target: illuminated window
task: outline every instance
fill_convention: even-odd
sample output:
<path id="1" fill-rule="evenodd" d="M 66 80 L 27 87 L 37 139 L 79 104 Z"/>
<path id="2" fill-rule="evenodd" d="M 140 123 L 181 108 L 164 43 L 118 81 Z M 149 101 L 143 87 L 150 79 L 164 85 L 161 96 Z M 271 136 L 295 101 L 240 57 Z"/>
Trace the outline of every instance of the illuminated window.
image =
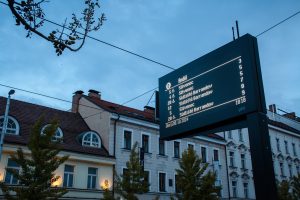
<path id="1" fill-rule="evenodd" d="M 89 167 L 88 169 L 88 173 L 87 188 L 90 189 L 94 189 L 96 188 L 97 172 L 97 168 L 95 168 Z"/>
<path id="2" fill-rule="evenodd" d="M 69 165 L 65 165 L 64 171 L 64 175 L 63 186 L 66 187 L 73 187 L 74 175 L 74 166 Z"/>
<path id="3" fill-rule="evenodd" d="M 19 125 L 17 121 L 17 120 L 12 117 L 8 116 L 8 121 L 7 125 L 6 134 L 19 135 Z M 0 119 L 0 132 L 2 132 L 4 120 L 4 116 L 1 116 Z"/>
<path id="4" fill-rule="evenodd" d="M 82 141 L 82 145 L 84 146 L 88 146 L 92 147 L 101 148 L 101 142 L 100 138 L 97 133 L 93 132 L 88 132 L 84 134 Z"/>
<path id="5" fill-rule="evenodd" d="M 52 138 L 52 141 L 62 141 L 63 135 L 63 134 L 62 130 L 58 127 L 55 132 L 55 133 Z M 44 134 L 45 129 L 51 125 L 49 124 L 45 125 L 42 129 L 41 134 Z"/>
<path id="6" fill-rule="evenodd" d="M 19 181 L 18 180 L 13 174 L 7 171 L 6 170 L 5 183 L 10 184 L 18 184 Z M 10 159 L 8 159 L 7 168 L 8 169 L 10 169 L 18 173 L 19 173 L 20 169 L 20 166 L 14 161 Z"/>

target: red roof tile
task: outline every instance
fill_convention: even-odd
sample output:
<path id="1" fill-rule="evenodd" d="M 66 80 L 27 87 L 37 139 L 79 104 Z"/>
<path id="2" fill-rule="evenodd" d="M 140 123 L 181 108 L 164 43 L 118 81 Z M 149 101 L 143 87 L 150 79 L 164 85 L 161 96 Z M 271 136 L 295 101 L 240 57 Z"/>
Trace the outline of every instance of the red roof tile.
<path id="1" fill-rule="evenodd" d="M 4 142 L 7 143 L 16 144 L 27 145 L 29 138 L 31 128 L 38 119 L 43 116 L 45 125 L 50 123 L 54 120 L 59 120 L 59 126 L 63 132 L 63 142 L 61 145 L 62 149 L 66 151 L 91 154 L 99 156 L 109 156 L 107 150 L 103 148 L 84 147 L 77 141 L 77 137 L 84 132 L 91 131 L 79 113 L 73 113 L 69 112 L 38 105 L 16 100 L 11 100 L 9 115 L 15 118 L 19 122 L 20 130 L 19 135 L 12 135 L 6 134 Z M 6 102 L 6 98 L 0 96 L 0 116 L 4 115 Z"/>

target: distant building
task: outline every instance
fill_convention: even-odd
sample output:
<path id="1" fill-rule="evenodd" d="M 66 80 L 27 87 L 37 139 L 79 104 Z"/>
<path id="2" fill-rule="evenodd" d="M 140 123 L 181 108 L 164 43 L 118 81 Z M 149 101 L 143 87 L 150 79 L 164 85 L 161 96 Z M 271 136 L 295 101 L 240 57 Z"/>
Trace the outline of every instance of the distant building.
<path id="1" fill-rule="evenodd" d="M 155 119 L 154 108 L 146 106 L 144 110 L 139 110 L 109 102 L 101 99 L 101 95 L 98 91 L 90 90 L 88 95 L 83 95 L 82 91 L 77 91 L 73 97 L 73 105 L 72 110 L 75 114 L 79 112 L 91 130 L 98 132 L 103 140 L 103 144 L 108 151 L 110 155 L 116 157 L 116 171 L 120 176 L 126 168 L 126 163 L 129 159 L 130 150 L 135 142 L 139 142 L 139 147 L 143 147 L 145 152 L 144 170 L 149 173 L 147 179 L 150 183 L 149 192 L 141 196 L 140 199 L 149 200 L 159 196 L 161 200 L 170 199 L 170 195 L 175 193 L 176 189 L 176 174 L 175 169 L 179 169 L 178 162 L 183 151 L 189 147 L 194 148 L 203 161 L 209 164 L 208 170 L 216 171 L 217 175 L 217 180 L 215 184 L 222 185 L 222 190 L 220 195 L 224 198 L 228 198 L 228 191 L 227 172 L 225 150 L 225 140 L 220 136 L 213 134 L 171 141 L 166 141 L 160 140 L 159 133 L 159 125 Z"/>
<path id="2" fill-rule="evenodd" d="M 20 171 L 20 167 L 10 159 L 10 155 L 15 154 L 18 147 L 22 148 L 24 152 L 30 156 L 30 153 L 27 147 L 31 128 L 41 116 L 44 118 L 44 128 L 48 125 L 55 119 L 59 121 L 59 127 L 53 140 L 62 139 L 61 145 L 62 149 L 59 155 L 69 155 L 69 159 L 56 170 L 55 174 L 62 178 L 52 184 L 53 186 L 66 187 L 69 191 L 64 197 L 68 199 L 99 199 L 102 195 L 103 190 L 100 188 L 107 183 L 111 188 L 113 179 L 113 168 L 115 164 L 115 159 L 111 156 L 103 145 L 102 139 L 99 133 L 90 129 L 80 115 L 81 114 L 63 111 L 16 100 L 11 100 L 8 122 L 7 134 L 5 136 L 3 150 L 0 165 L 0 180 L 13 185 L 18 185 L 18 181 L 10 173 L 6 172 L 5 168 L 13 168 Z M 4 110 L 6 103 L 6 98 L 0 97 L 0 131 L 2 131 Z"/>

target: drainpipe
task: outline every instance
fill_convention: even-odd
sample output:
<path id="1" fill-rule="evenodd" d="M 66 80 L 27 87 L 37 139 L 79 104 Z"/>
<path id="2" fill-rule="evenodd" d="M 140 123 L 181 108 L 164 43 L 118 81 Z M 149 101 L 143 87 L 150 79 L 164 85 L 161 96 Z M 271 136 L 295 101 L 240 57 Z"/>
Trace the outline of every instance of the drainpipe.
<path id="1" fill-rule="evenodd" d="M 115 151 L 116 153 L 116 140 L 117 124 L 118 120 L 119 122 L 120 116 L 118 113 L 114 113 L 118 115 L 118 117 L 114 122 L 114 144 L 113 151 L 113 155 L 116 159 L 115 153 L 116 155 Z M 115 165 L 113 165 L 113 179 L 112 183 L 113 181 L 112 188 L 113 186 L 112 190 L 112 194 L 114 198 L 115 193 L 115 189 L 114 184 L 115 177 L 116 173 L 115 175 L 116 170 L 115 169 Z"/>
<path id="2" fill-rule="evenodd" d="M 228 190 L 228 199 L 230 200 L 231 199 L 230 188 L 229 176 L 228 172 L 228 168 L 227 153 L 227 147 L 225 144 L 225 155 L 226 169 L 227 178 Z M 224 139 L 226 142 L 225 135 L 225 130 L 224 133 Z"/>

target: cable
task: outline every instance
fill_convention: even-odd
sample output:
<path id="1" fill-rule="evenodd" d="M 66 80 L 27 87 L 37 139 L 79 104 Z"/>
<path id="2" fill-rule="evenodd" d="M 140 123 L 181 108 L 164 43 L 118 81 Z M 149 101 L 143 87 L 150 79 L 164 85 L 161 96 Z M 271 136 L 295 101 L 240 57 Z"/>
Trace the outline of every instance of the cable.
<path id="1" fill-rule="evenodd" d="M 74 103 L 71 101 L 59 98 L 54 97 L 47 95 L 35 92 L 23 89 L 12 86 L 7 85 L 0 83 L 0 86 L 8 88 L 13 89 L 24 92 L 40 96 L 56 100 L 72 104 L 79 105 L 85 107 L 91 108 L 93 109 L 103 111 L 99 113 L 96 114 L 100 114 L 104 111 L 101 109 L 97 108 L 90 106 L 89 106 L 82 104 L 77 103 L 79 104 Z M 137 99 L 138 98 L 156 89 L 157 89 L 157 87 L 155 88 L 150 90 L 129 100 L 125 102 L 118 106 L 122 106 Z M 96 115 L 95 113 L 94 115 Z M 86 116 L 85 118 L 87 118 Z"/>
<path id="2" fill-rule="evenodd" d="M 155 93 L 156 92 L 153 92 L 149 100 L 146 105 L 147 106 L 148 106 L 152 98 Z"/>
<path id="3" fill-rule="evenodd" d="M 143 59 L 159 65 L 172 70 L 175 70 L 175 68 L 169 66 L 162 63 L 146 57 L 137 53 L 133 52 L 121 47 L 115 45 L 108 42 L 106 42 L 97 38 L 87 35 L 86 36 L 86 37 L 91 39 L 109 46 L 125 52 Z M 52 21 L 45 18 L 37 17 L 47 22 L 52 24 L 66 29 L 71 30 L 70 28 L 64 26 Z M 76 31 L 76 33 L 81 34 L 79 35 L 84 35 L 83 33 Z M 1 1 L 0 2 L 1 3 L 8 6 L 8 4 Z"/>
<path id="4" fill-rule="evenodd" d="M 261 34 L 256 35 L 256 37 L 258 37 L 274 28 L 286 21 L 294 17 L 299 14 L 300 14 L 300 11 L 299 11 L 294 14 L 288 17 L 281 21 L 269 28 L 260 33 Z"/>

